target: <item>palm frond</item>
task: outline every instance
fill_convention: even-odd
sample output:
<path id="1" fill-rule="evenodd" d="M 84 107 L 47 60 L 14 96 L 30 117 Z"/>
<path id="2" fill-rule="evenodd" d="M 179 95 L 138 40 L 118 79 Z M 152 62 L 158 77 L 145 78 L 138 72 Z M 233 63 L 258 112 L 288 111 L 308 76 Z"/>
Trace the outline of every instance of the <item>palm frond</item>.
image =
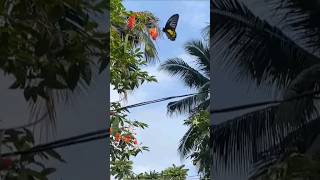
<path id="1" fill-rule="evenodd" d="M 178 149 L 179 155 L 180 153 L 180 158 L 182 159 L 188 156 L 194 149 L 194 143 L 193 139 L 195 138 L 194 133 L 196 132 L 192 126 L 189 127 L 189 128 L 182 138 L 181 137 L 180 143 Z"/>
<path id="2" fill-rule="evenodd" d="M 269 84 L 275 84 L 280 88 L 284 88 L 299 73 L 304 69 L 318 62 L 318 58 L 299 46 L 276 27 L 272 26 L 267 22 L 254 15 L 246 6 L 236 0 L 219 0 L 215 1 L 211 1 L 212 7 L 212 29 L 210 30 L 212 34 L 213 49 L 215 50 L 214 55 L 222 58 L 217 58 L 225 67 L 229 67 L 229 65 L 235 65 L 240 68 L 238 77 L 246 77 L 255 82 L 258 86 L 262 83 Z"/>
<path id="3" fill-rule="evenodd" d="M 277 162 L 277 158 L 278 159 L 283 156 L 291 150 L 291 148 L 296 148 L 299 153 L 305 153 L 306 150 L 309 149 L 316 137 L 320 133 L 319 129 L 319 113 L 316 106 L 313 102 L 312 98 L 308 98 L 298 104 L 286 103 L 284 108 L 280 106 L 278 114 L 282 114 L 279 118 L 282 123 L 290 120 L 291 124 L 296 122 L 295 127 L 299 127 L 288 135 L 276 145 L 261 153 L 261 157 L 259 157 L 255 163 L 257 170 L 253 176 L 257 176 L 266 170 L 268 166 Z M 287 98 L 298 95 L 302 93 L 312 89 L 317 90 L 319 86 L 319 81 L 317 78 L 320 71 L 320 65 L 318 64 L 306 69 L 299 74 L 295 80 L 293 80 L 284 95 Z M 303 113 L 305 118 L 301 119 L 303 121 L 296 121 L 296 116 Z M 294 107 L 295 104 L 298 107 Z M 291 105 L 291 107 L 287 107 Z"/>
<path id="4" fill-rule="evenodd" d="M 169 59 L 160 66 L 160 70 L 163 70 L 174 76 L 179 76 L 188 87 L 193 88 L 198 88 L 202 86 L 209 81 L 209 79 L 200 73 L 200 72 L 189 65 L 182 59 L 180 58 L 173 58 Z"/>
<path id="5" fill-rule="evenodd" d="M 209 110 L 210 104 L 210 98 L 208 98 L 202 102 L 198 105 L 196 105 L 198 106 L 194 108 L 192 112 L 198 112 L 202 110 Z"/>
<path id="6" fill-rule="evenodd" d="M 258 158 L 258 160 L 253 162 L 256 168 L 252 172 L 251 178 L 253 179 L 258 176 L 262 174 L 267 170 L 270 165 L 277 163 L 279 159 L 282 159 L 287 154 L 289 154 L 293 151 L 300 153 L 306 153 L 308 149 L 312 146 L 315 140 L 320 133 L 320 118 L 316 118 L 303 125 L 294 131 L 290 133 L 280 142 L 276 145 L 264 151 L 259 153 L 261 157 Z"/>
<path id="7" fill-rule="evenodd" d="M 201 31 L 204 40 L 208 41 L 209 43 L 210 37 L 210 24 L 208 24 L 204 29 L 203 27 L 202 33 Z"/>
<path id="8" fill-rule="evenodd" d="M 202 140 L 198 146 L 196 151 L 193 152 L 190 156 L 191 159 L 192 157 L 195 166 L 196 166 L 198 170 L 198 174 L 203 174 L 205 177 L 210 178 L 210 169 L 212 164 L 214 160 L 212 156 L 211 149 L 209 146 L 209 135 L 205 135 L 207 136 L 202 137 Z"/>
<path id="9" fill-rule="evenodd" d="M 202 103 L 201 101 L 197 106 L 193 108 L 191 113 L 194 113 L 192 114 L 199 112 L 203 110 L 209 110 L 210 104 L 210 81 L 209 81 L 197 90 L 200 92 L 207 92 L 209 93 L 205 93 L 199 94 L 200 99 L 202 99 Z"/>
<path id="10" fill-rule="evenodd" d="M 211 157 L 209 144 L 210 140 L 209 122 L 210 120 L 208 111 L 198 111 L 193 114 L 185 121 L 184 125 L 189 126 L 188 130 L 180 141 L 178 150 L 180 154 L 181 158 L 191 158 L 194 164 L 198 168 L 198 172 L 204 174 L 209 175 L 210 169 L 212 163 L 212 159 Z"/>
<path id="11" fill-rule="evenodd" d="M 253 151 L 261 152 L 257 149 L 255 141 L 264 134 L 266 133 L 265 127 L 271 127 L 270 125 L 272 124 L 275 117 L 275 113 L 277 108 L 276 106 L 272 106 L 267 108 L 257 110 L 229 120 L 217 125 L 213 127 L 213 134 L 211 134 L 212 139 L 214 144 L 213 149 L 215 161 L 213 166 L 217 174 L 221 172 L 232 171 L 237 171 L 239 172 L 247 170 L 249 167 L 248 161 L 254 159 L 253 155 L 257 154 Z"/>
<path id="12" fill-rule="evenodd" d="M 319 1 L 315 0 L 301 1 L 303 0 L 274 0 L 267 2 L 271 4 L 271 7 L 274 7 L 275 13 L 273 13 L 277 16 L 281 16 L 280 12 L 283 14 L 282 17 L 281 22 L 297 33 L 296 35 L 304 42 L 304 46 L 319 55 L 320 45 L 320 23 L 319 19 L 320 13 L 320 5 Z M 281 8 L 281 11 L 277 11 L 280 10 Z"/>
<path id="13" fill-rule="evenodd" d="M 190 41 L 185 44 L 184 48 L 187 53 L 191 55 L 195 58 L 194 61 L 199 65 L 199 69 L 208 77 L 210 77 L 210 54 L 209 47 L 201 41 L 193 40 L 194 41 Z"/>
<path id="14" fill-rule="evenodd" d="M 204 101 L 206 100 L 208 96 L 208 93 L 203 93 L 203 94 L 199 94 L 187 97 L 180 100 L 169 102 L 167 106 L 168 112 L 171 116 L 174 113 L 193 113 L 195 108 L 199 105 Z M 207 94 L 207 95 L 202 95 L 205 94 Z"/>
<path id="15" fill-rule="evenodd" d="M 250 169 L 252 161 L 256 161 L 260 158 L 259 153 L 276 145 L 286 138 L 288 134 L 296 130 L 308 121 L 305 115 L 306 113 L 297 114 L 296 121 L 295 122 L 283 120 L 282 112 L 278 110 L 284 105 L 282 104 L 278 105 L 272 106 L 266 108 L 253 111 L 229 120 L 215 126 L 212 134 L 213 140 L 216 163 L 217 167 L 217 172 L 224 172 L 228 171 L 245 172 Z M 294 108 L 289 112 L 294 112 L 301 108 L 298 104 L 306 100 L 301 100 L 291 104 Z M 304 111 L 312 111 L 305 108 Z"/>

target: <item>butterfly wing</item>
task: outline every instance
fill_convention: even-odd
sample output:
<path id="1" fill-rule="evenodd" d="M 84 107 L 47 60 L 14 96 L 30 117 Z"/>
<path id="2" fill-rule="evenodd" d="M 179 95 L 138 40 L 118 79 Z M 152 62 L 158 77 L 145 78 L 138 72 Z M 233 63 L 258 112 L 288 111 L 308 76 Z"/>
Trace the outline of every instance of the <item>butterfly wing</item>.
<path id="1" fill-rule="evenodd" d="M 165 29 L 170 29 L 174 30 L 176 29 L 179 18 L 179 15 L 177 14 L 175 14 L 171 16 L 168 20 L 166 24 Z"/>
<path id="2" fill-rule="evenodd" d="M 175 14 L 171 16 L 166 23 L 165 28 L 163 30 L 166 34 L 168 38 L 169 39 L 173 41 L 174 41 L 176 37 L 176 33 L 175 29 L 176 29 L 179 18 L 179 15 L 177 14 Z"/>
<path id="3" fill-rule="evenodd" d="M 176 39 L 176 32 L 173 30 L 169 29 L 168 28 L 165 32 L 168 38 L 169 39 L 173 41 Z"/>

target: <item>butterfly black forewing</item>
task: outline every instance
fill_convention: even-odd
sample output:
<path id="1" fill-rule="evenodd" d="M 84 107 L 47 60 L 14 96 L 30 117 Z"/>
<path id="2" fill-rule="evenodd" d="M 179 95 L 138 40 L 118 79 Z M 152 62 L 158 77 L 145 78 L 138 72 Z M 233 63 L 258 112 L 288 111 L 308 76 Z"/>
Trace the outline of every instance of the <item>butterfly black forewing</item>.
<path id="1" fill-rule="evenodd" d="M 179 15 L 177 14 L 175 14 L 171 16 L 168 20 L 165 26 L 165 29 L 170 29 L 174 30 L 176 29 L 179 18 Z"/>

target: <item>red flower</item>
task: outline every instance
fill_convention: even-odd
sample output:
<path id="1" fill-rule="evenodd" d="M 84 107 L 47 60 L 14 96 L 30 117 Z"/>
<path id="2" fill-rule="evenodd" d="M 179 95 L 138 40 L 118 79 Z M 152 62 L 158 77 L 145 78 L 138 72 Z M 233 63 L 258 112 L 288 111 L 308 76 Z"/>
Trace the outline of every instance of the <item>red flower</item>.
<path id="1" fill-rule="evenodd" d="M 131 140 L 131 136 L 130 135 L 126 135 L 124 138 L 124 142 L 127 143 L 129 143 Z"/>
<path id="2" fill-rule="evenodd" d="M 136 20 L 136 17 L 133 15 L 129 17 L 127 26 L 129 26 L 127 27 L 131 30 L 134 28 Z"/>
<path id="3" fill-rule="evenodd" d="M 156 39 L 158 35 L 157 29 L 155 28 L 151 28 L 150 30 L 149 28 L 149 33 L 153 40 L 157 40 Z"/>
<path id="4" fill-rule="evenodd" d="M 1 170 L 6 169 L 10 169 L 12 167 L 13 163 L 14 162 L 10 159 L 1 159 L 0 162 L 0 168 Z"/>
<path id="5" fill-rule="evenodd" d="M 138 143 L 137 139 L 135 139 L 134 142 L 135 145 L 139 144 Z"/>
<path id="6" fill-rule="evenodd" d="M 120 133 L 116 133 L 115 137 L 115 141 L 119 142 L 121 139 L 121 134 Z"/>

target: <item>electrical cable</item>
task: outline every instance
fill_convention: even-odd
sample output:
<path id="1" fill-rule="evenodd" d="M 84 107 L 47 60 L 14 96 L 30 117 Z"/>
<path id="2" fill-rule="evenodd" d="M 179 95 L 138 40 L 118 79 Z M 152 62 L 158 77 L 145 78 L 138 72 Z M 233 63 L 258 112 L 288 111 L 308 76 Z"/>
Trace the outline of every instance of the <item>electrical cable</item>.
<path id="1" fill-rule="evenodd" d="M 44 144 L 37 145 L 32 148 L 28 150 L 12 152 L 10 153 L 6 153 L 2 154 L 2 157 L 12 156 L 23 155 L 23 154 L 36 153 L 54 149 L 68 146 L 97 140 L 106 138 L 110 135 L 109 134 L 105 129 L 101 130 L 100 130 L 83 134 L 59 140 Z"/>
<path id="2" fill-rule="evenodd" d="M 118 107 L 115 111 L 127 109 L 133 108 L 146 105 L 160 102 L 165 101 L 172 99 L 180 98 L 185 97 L 196 95 L 207 93 L 210 91 L 207 91 L 209 90 L 198 93 L 194 93 L 181 95 L 166 97 L 158 99 L 147 101 L 142 102 L 126 106 L 119 108 Z"/>
<path id="3" fill-rule="evenodd" d="M 320 94 L 320 90 L 318 91 L 310 91 L 294 97 L 282 100 L 272 100 L 255 103 L 252 103 L 243 105 L 235 106 L 219 109 L 214 109 L 210 111 L 211 114 L 216 113 L 222 113 L 234 111 L 237 111 L 251 108 L 258 107 L 266 105 L 277 104 L 285 102 L 287 102 L 299 99 L 306 97 L 312 96 L 318 94 Z M 172 99 L 184 97 L 201 94 L 209 92 L 210 91 L 202 91 L 204 92 L 188 94 L 176 96 L 166 97 L 158 99 L 147 101 L 142 102 L 126 106 L 116 109 L 115 111 L 120 110 L 128 109 L 146 105 L 160 102 L 165 101 Z M 110 111 L 112 112 L 109 113 L 114 113 L 114 111 Z M 314 97 L 316 99 L 320 97 Z"/>
<path id="4" fill-rule="evenodd" d="M 211 110 L 210 112 L 211 114 L 224 113 L 233 111 L 237 111 L 251 108 L 263 106 L 268 105 L 280 104 L 281 103 L 288 102 L 300 99 L 306 97 L 312 96 L 320 93 L 320 91 L 311 91 L 307 92 L 297 96 L 282 100 L 275 100 L 260 102 L 256 103 L 252 103 L 243 105 L 235 106 L 226 108 Z"/>
<path id="5" fill-rule="evenodd" d="M 92 132 L 60 140 L 45 144 L 35 146 L 29 150 L 23 151 L 19 151 L 11 153 L 6 153 L 2 155 L 3 157 L 29 153 L 39 152 L 51 149 L 58 148 L 71 145 L 87 142 L 100 139 L 105 138 L 109 136 L 109 133 L 105 130 L 100 130 Z M 260 102 L 237 106 L 227 108 L 212 110 L 211 113 L 222 113 L 226 112 L 235 111 L 251 108 L 266 105 L 275 104 L 292 101 L 306 97 L 315 95 L 320 93 L 320 91 L 312 91 L 310 92 L 304 93 L 298 96 L 282 100 L 277 100 Z M 185 97 L 199 94 L 206 93 L 209 91 L 203 91 L 205 92 L 175 96 L 167 97 L 159 99 L 143 102 L 127 106 L 119 108 L 118 110 L 127 109 L 146 105 L 164 101 L 176 98 Z M 20 127 L 15 127 L 18 128 L 24 128 L 27 126 L 18 126 Z M 31 126 L 36 122 L 32 123 L 26 125 Z M 14 129 L 16 128 L 9 128 L 8 129 L 4 129 L 2 130 Z M 103 134 L 104 131 L 105 135 L 101 135 L 99 134 Z M 91 136 L 98 136 L 96 137 L 89 137 Z M 88 139 L 83 139 L 86 138 Z"/>

